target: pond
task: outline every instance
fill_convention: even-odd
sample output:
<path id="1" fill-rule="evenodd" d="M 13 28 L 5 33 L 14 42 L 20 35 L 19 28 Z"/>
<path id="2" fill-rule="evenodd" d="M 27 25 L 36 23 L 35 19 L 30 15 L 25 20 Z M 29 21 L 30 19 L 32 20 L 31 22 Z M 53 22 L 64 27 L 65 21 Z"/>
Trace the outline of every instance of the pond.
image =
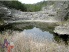
<path id="1" fill-rule="evenodd" d="M 54 33 L 53 31 L 56 25 L 57 27 L 57 24 L 53 23 L 49 23 L 43 22 L 45 23 L 41 22 L 43 23 L 37 22 L 24 22 L 22 23 L 14 23 L 3 26 L 0 28 L 0 43 L 4 43 L 3 42 L 5 36 L 7 38 L 9 42 L 13 42 L 15 46 L 14 47 L 12 50 L 12 52 L 68 52 L 69 50 L 69 45 L 68 47 L 69 43 L 69 36 L 67 35 L 59 35 Z M 0 47 L 1 48 L 0 52 L 3 51 L 1 52 L 6 52 L 6 49 L 2 50 L 4 49 Z"/>

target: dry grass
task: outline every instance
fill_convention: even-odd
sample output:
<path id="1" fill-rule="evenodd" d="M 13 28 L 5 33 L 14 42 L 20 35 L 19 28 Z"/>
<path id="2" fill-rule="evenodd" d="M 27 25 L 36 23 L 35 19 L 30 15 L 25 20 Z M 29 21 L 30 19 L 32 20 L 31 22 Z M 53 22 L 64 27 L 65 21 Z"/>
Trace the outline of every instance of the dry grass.
<path id="1" fill-rule="evenodd" d="M 68 48 L 62 43 L 62 44 L 63 45 L 59 44 L 45 40 L 45 42 L 44 43 L 40 42 L 38 42 L 34 41 L 32 37 L 30 36 L 26 37 L 25 34 L 26 33 L 21 33 L 23 34 L 19 34 L 17 40 L 18 38 L 18 40 L 14 42 L 15 46 L 15 48 L 11 51 L 14 52 L 68 52 Z M 21 35 L 20 39 L 19 36 L 19 35 Z"/>
<path id="2" fill-rule="evenodd" d="M 69 52 L 69 45 L 67 48 L 64 44 L 64 43 L 59 44 L 45 40 L 44 42 L 40 42 L 34 41 L 33 37 L 32 36 L 28 36 L 28 38 L 24 32 L 23 33 L 19 33 L 18 31 L 18 33 L 14 32 L 13 34 L 15 34 L 13 36 L 9 36 L 5 35 L 7 36 L 9 41 L 13 41 L 15 46 L 14 47 L 11 52 Z"/>
<path id="3" fill-rule="evenodd" d="M 0 44 L 3 44 L 4 42 L 4 38 L 8 38 L 8 34 L 6 32 L 5 34 L 7 35 L 2 34 L 2 36 L 0 33 Z M 2 48 L 2 45 L 0 45 L 0 52 L 5 52 L 5 48 Z"/>

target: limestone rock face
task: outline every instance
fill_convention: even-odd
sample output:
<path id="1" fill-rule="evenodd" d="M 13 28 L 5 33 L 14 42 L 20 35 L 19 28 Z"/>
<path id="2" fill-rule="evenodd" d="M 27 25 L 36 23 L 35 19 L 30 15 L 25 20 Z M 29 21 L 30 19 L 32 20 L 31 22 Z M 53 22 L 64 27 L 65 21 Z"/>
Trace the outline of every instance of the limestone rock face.
<path id="1" fill-rule="evenodd" d="M 0 3 L 0 18 L 5 19 L 6 19 L 10 18 L 11 14 L 11 11 L 6 7 Z"/>
<path id="2" fill-rule="evenodd" d="M 33 20 L 31 21 L 36 20 L 40 20 L 49 21 L 53 22 L 51 21 L 56 22 L 67 20 L 69 19 L 69 1 L 47 1 L 47 5 L 43 7 L 41 11 L 35 12 L 24 12 L 17 10 L 13 9 L 9 9 L 5 6 L 0 3 L 0 18 L 2 18 L 8 22 L 11 21 L 25 20 Z M 67 22 L 67 23 L 61 26 L 62 25 L 55 27 L 54 32 L 60 34 L 69 34 L 69 29 L 68 25 L 69 27 L 69 22 Z M 65 25 L 66 25 L 66 26 L 65 27 Z"/>
<path id="3" fill-rule="evenodd" d="M 15 9 L 9 9 L 7 7 L 4 7 L 4 6 L 0 5 L 0 14 L 3 14 L 3 16 L 6 16 L 4 18 L 7 18 L 8 20 L 11 20 L 11 21 L 16 21 L 16 20 L 48 20 L 48 21 L 54 21 L 54 22 L 57 21 L 58 22 L 58 21 L 64 21 L 65 19 L 68 19 L 68 14 L 69 14 L 69 1 L 47 1 L 47 5 L 45 7 L 43 7 L 41 11 L 38 11 L 38 12 L 22 12 L 23 11 L 15 10 Z M 7 16 L 12 16 L 12 17 L 7 17 Z M 2 18 L 3 18 L 3 17 Z"/>
<path id="4" fill-rule="evenodd" d="M 56 17 L 57 18 L 61 21 L 68 20 L 69 18 L 69 1 L 63 1 L 59 2 L 61 1 L 56 1 L 54 7 L 55 11 L 57 12 Z M 54 32 L 58 34 L 63 34 L 61 35 L 67 34 L 68 36 L 69 32 L 69 24 L 68 26 L 69 22 L 65 22 L 67 23 L 63 23 L 63 26 L 62 24 L 56 27 L 55 26 Z"/>
<path id="5" fill-rule="evenodd" d="M 68 18 L 68 16 L 67 16 L 69 13 L 69 1 L 50 1 L 46 2 L 50 4 L 47 4 L 47 6 L 42 8 L 42 10 L 47 12 L 50 16 L 54 16 L 55 17 L 55 21 L 56 20 L 62 21 Z"/>
<path id="6" fill-rule="evenodd" d="M 60 35 L 63 34 L 61 35 L 67 34 L 68 36 L 69 32 L 69 27 L 62 26 L 59 26 L 55 27 L 55 28 L 54 32 Z"/>

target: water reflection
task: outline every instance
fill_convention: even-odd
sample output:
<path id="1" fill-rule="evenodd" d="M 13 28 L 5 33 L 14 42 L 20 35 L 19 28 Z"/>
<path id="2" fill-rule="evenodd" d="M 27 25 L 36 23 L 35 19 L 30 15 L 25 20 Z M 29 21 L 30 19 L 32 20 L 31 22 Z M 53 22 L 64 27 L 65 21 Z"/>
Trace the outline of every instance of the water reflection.
<path id="1" fill-rule="evenodd" d="M 0 32 L 8 30 L 9 30 L 13 31 L 11 33 L 14 31 L 17 31 L 24 32 L 28 35 L 29 34 L 30 35 L 31 33 L 34 38 L 35 39 L 37 39 L 33 41 L 37 41 L 42 40 L 42 41 L 46 39 L 53 42 L 54 40 L 59 43 L 61 43 L 61 41 L 66 43 L 64 44 L 68 44 L 69 38 L 69 36 L 67 35 L 58 35 L 53 33 L 54 28 L 56 25 L 57 24 L 45 23 L 37 23 L 31 22 L 33 23 L 26 22 L 28 23 L 18 23 L 10 24 L 3 26 L 0 27 Z"/>
<path id="2" fill-rule="evenodd" d="M 64 35 L 54 34 L 54 40 L 58 42 L 59 43 L 63 41 L 65 44 L 66 45 L 68 45 L 69 41 L 69 35 Z"/>
<path id="3" fill-rule="evenodd" d="M 41 29 L 35 27 L 32 29 L 22 31 L 25 32 L 27 36 L 30 36 L 32 34 L 33 39 L 38 42 L 41 41 L 41 42 L 45 40 L 46 39 L 49 41 L 53 41 L 53 35 L 46 31 L 43 32 Z"/>

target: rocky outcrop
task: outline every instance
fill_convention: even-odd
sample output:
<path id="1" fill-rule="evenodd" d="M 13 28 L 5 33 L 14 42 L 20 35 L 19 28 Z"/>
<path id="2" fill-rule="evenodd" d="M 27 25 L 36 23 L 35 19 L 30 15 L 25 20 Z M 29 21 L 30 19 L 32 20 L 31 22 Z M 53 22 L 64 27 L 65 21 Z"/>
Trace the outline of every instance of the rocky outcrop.
<path id="1" fill-rule="evenodd" d="M 55 28 L 54 32 L 60 35 L 66 35 L 64 34 L 69 35 L 69 27 L 63 26 L 59 26 L 55 27 Z"/>
<path id="2" fill-rule="evenodd" d="M 66 1 L 61 2 L 63 1 L 59 2 L 59 4 L 57 1 L 55 6 L 57 7 L 55 7 L 57 10 L 56 9 L 57 13 L 57 18 L 61 19 L 61 21 L 67 20 L 69 19 L 69 2 L 67 1 Z M 60 25 L 55 27 L 54 32 L 60 35 L 69 35 L 69 22 L 67 21 L 65 23 L 61 23 Z M 57 5 L 58 3 L 58 7 Z"/>
<path id="3" fill-rule="evenodd" d="M 13 20 L 20 20 L 18 19 L 23 20 L 53 20 L 54 18 L 54 14 L 52 17 L 49 13 L 46 13 L 46 11 L 32 12 L 19 12 L 21 11 L 17 12 L 16 10 L 15 15 L 13 12 L 13 18 L 14 16 Z M 52 12 L 52 14 L 53 14 L 53 13 Z M 55 21 L 56 20 L 54 20 L 54 21 Z"/>
<path id="4" fill-rule="evenodd" d="M 53 2 L 50 1 L 49 2 L 47 2 L 47 6 L 45 7 L 43 7 L 41 11 L 38 11 L 38 12 L 22 12 L 23 11 L 15 10 L 15 9 L 9 9 L 5 7 L 1 7 L 2 9 L 1 9 L 2 12 L 1 13 L 6 14 L 4 15 L 5 17 L 4 16 L 5 20 L 7 20 L 7 21 L 17 21 L 17 20 L 47 20 L 47 21 L 54 21 L 54 22 L 62 21 L 65 20 L 65 18 L 66 18 L 69 11 L 69 8 L 68 8 L 69 7 L 69 4 L 68 1 L 53 1 Z M 6 16 L 12 16 L 12 17 L 6 17 Z M 5 16 L 5 15 L 7 15 Z M 3 18 L 3 17 L 2 18 Z"/>
<path id="5" fill-rule="evenodd" d="M 41 11 L 35 12 L 24 12 L 17 10 L 13 9 L 9 9 L 3 5 L 1 3 L 0 6 L 0 18 L 3 18 L 6 23 L 11 22 L 9 21 L 14 21 L 14 22 L 19 20 L 23 20 L 21 21 L 26 20 L 33 20 L 31 21 L 37 20 L 35 21 L 40 20 L 41 21 L 42 20 L 52 22 L 57 22 L 67 20 L 69 19 L 69 1 L 51 1 L 53 2 L 49 1 L 47 2 L 47 6 L 43 7 Z M 69 34 L 68 32 L 69 30 L 67 29 L 69 29 L 68 25 L 69 27 L 69 22 L 67 22 L 67 24 L 57 26 L 56 28 L 55 26 L 54 32 L 60 34 Z"/>
<path id="6" fill-rule="evenodd" d="M 11 11 L 6 7 L 2 4 L 0 2 L 0 17 L 6 17 L 7 15 L 7 17 L 11 15 Z M 2 15 L 4 16 L 1 16 Z"/>
<path id="7" fill-rule="evenodd" d="M 69 1 L 49 1 L 47 6 L 42 9 L 45 11 L 51 10 L 50 11 L 50 13 L 55 12 L 55 18 L 60 20 L 61 21 L 65 20 L 67 18 L 67 14 L 69 14 Z"/>
<path id="8" fill-rule="evenodd" d="M 12 16 L 14 17 L 12 19 L 15 21 L 15 20 L 48 20 L 48 21 L 54 21 L 55 22 L 55 21 L 63 21 L 68 18 L 67 15 L 69 13 L 69 2 L 68 1 L 53 1 L 52 3 L 51 1 L 48 2 L 49 4 L 48 3 L 46 7 L 43 7 L 41 11 L 38 11 L 38 12 L 21 12 L 21 11 L 15 10 L 13 9 L 13 10 L 11 10 Z M 51 4 L 50 4 L 51 3 Z"/>
<path id="9" fill-rule="evenodd" d="M 51 6 L 51 10 L 56 12 L 55 19 L 61 21 L 61 23 L 60 25 L 55 27 L 54 32 L 55 33 L 56 33 L 60 35 L 66 35 L 64 34 L 69 35 L 69 24 L 68 26 L 69 22 L 67 21 L 65 22 L 67 23 L 63 22 L 62 21 L 69 20 L 69 1 L 52 1 L 55 3 L 51 5 L 53 6 L 49 5 Z M 48 8 L 46 7 L 46 9 L 50 9 Z"/>
<path id="10" fill-rule="evenodd" d="M 67 21 L 65 22 L 60 24 L 60 25 L 55 27 L 54 32 L 55 33 L 59 35 L 69 35 L 69 22 Z"/>
<path id="11" fill-rule="evenodd" d="M 8 24 L 3 20 L 7 20 L 11 18 L 11 12 L 7 7 L 0 3 L 0 26 L 3 25 Z"/>
<path id="12" fill-rule="evenodd" d="M 12 9 L 14 10 L 11 10 L 12 16 L 13 16 L 12 20 L 14 21 L 19 20 L 42 20 L 51 21 L 55 21 L 53 22 L 58 21 L 59 21 L 58 17 L 57 19 L 55 18 L 56 14 L 56 11 L 49 10 L 45 11 L 32 12 L 24 12 L 16 10 Z"/>

